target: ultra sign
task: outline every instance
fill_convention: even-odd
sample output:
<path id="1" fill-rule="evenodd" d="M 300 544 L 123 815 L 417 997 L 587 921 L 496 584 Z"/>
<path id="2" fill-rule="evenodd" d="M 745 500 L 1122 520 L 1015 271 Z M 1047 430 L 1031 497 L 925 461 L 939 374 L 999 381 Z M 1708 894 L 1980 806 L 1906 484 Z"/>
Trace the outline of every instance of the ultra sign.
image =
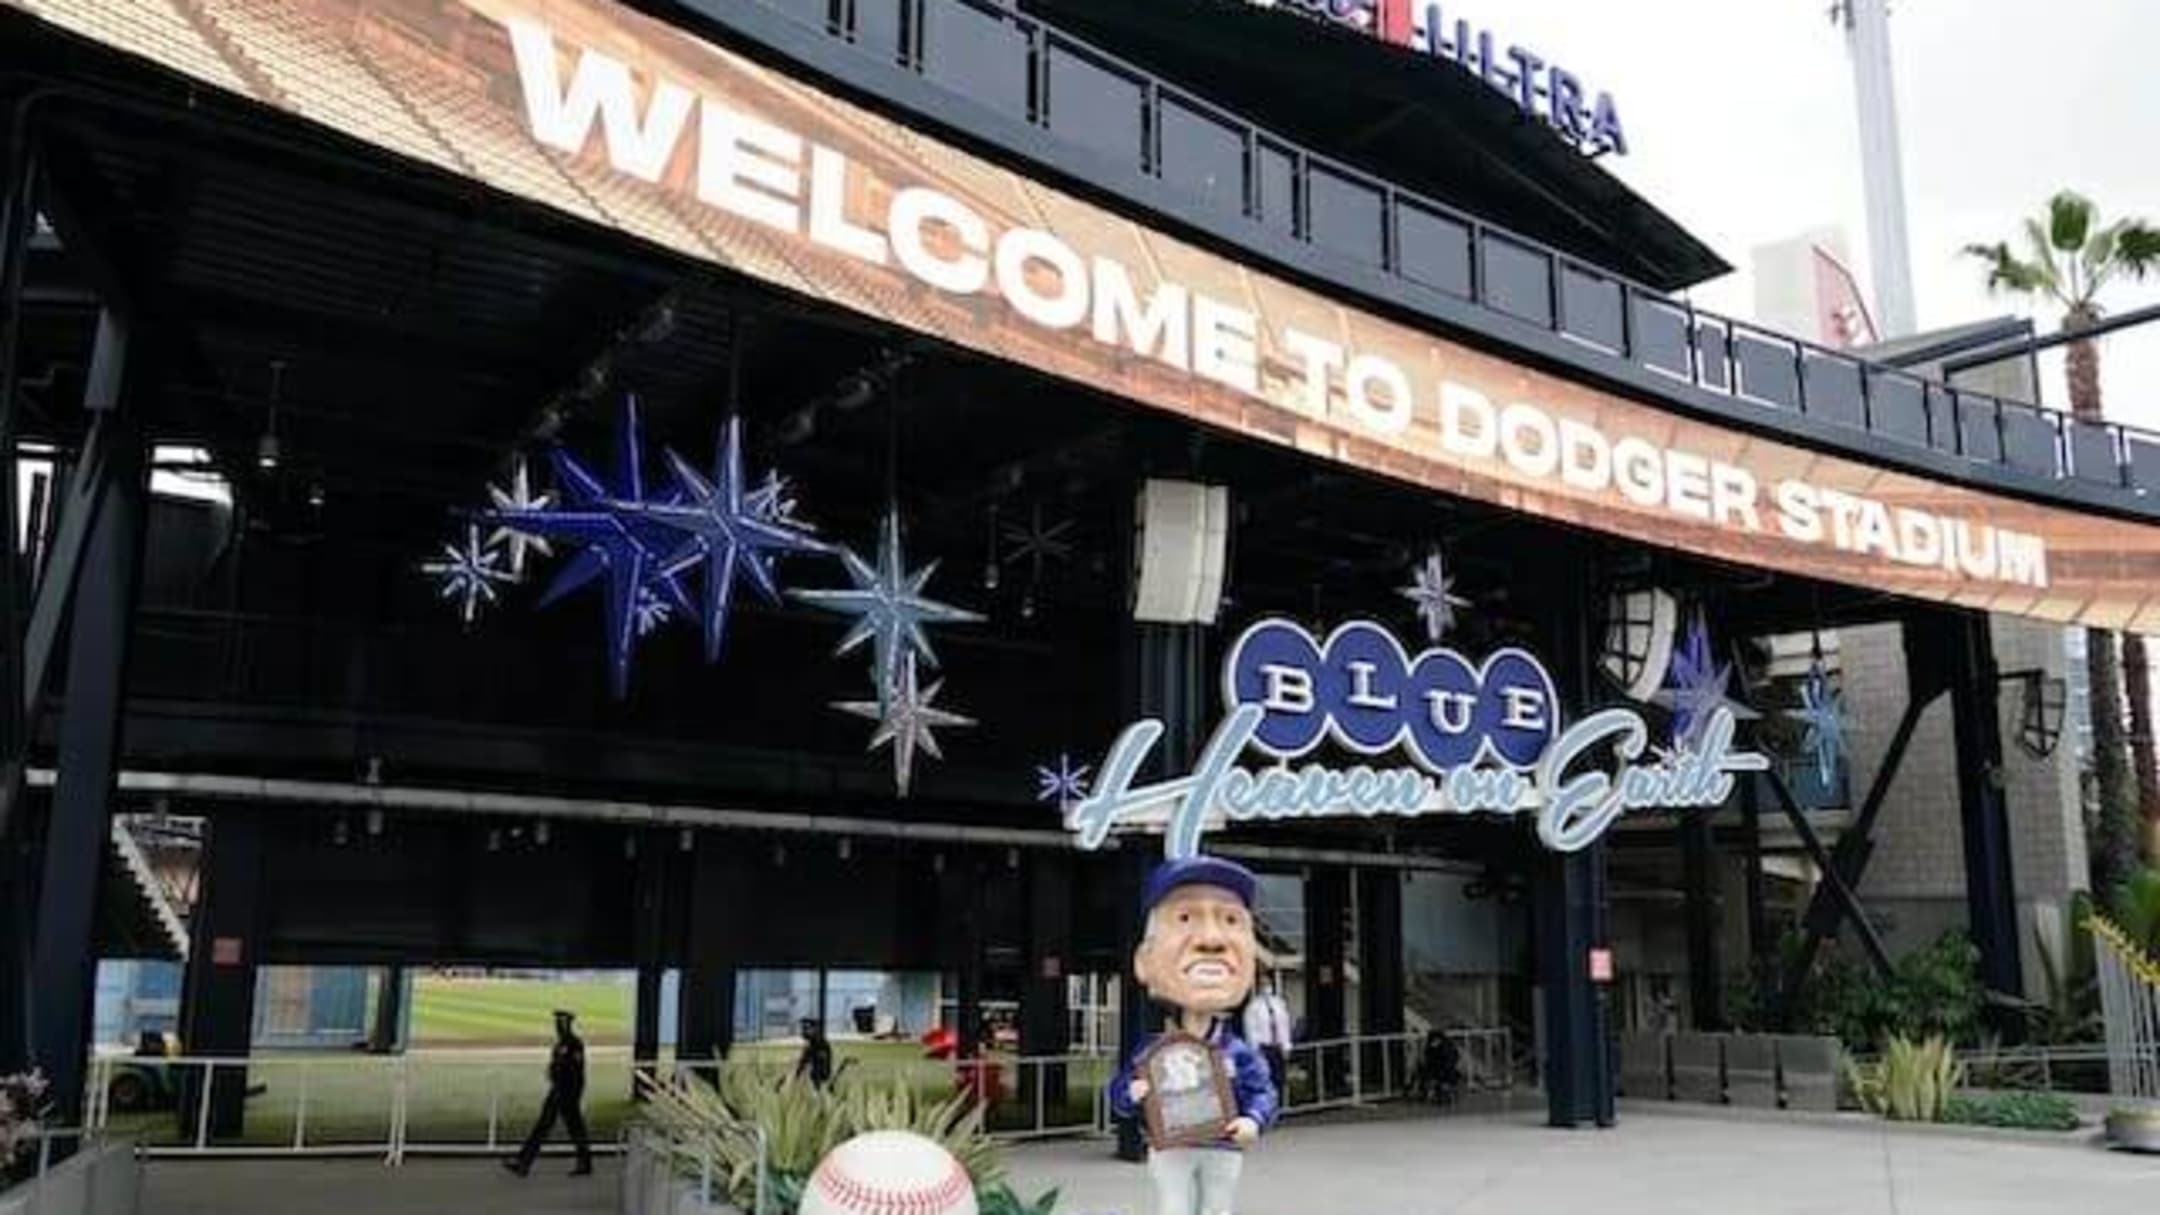
<path id="1" fill-rule="evenodd" d="M 1564 729 L 1553 678 L 1536 656 L 1511 646 L 1475 662 L 1452 648 L 1435 647 L 1413 656 L 1383 627 L 1363 620 L 1344 624 L 1322 640 L 1292 621 L 1266 618 L 1241 633 L 1223 664 L 1223 694 L 1228 710 L 1191 775 L 1139 787 L 1132 782 L 1165 730 L 1162 721 L 1146 718 L 1128 727 L 1108 752 L 1093 791 L 1067 811 L 1067 825 L 1083 849 L 1100 848 L 1114 829 L 1164 821 L 1166 855 L 1196 856 L 1209 823 L 1343 817 L 1416 817 L 1437 813 L 1535 814 L 1541 842 L 1555 851 L 1579 851 L 1630 810 L 1721 806 L 1732 791 L 1734 774 L 1768 769 L 1766 756 L 1733 750 L 1733 715 L 1719 707 L 1696 741 L 1644 760 L 1651 734 L 1640 714 L 1629 707 L 1601 710 Z M 1291 765 L 1327 742 L 1366 758 L 1401 751 L 1409 762 L 1395 767 Z M 1273 762 L 1257 769 L 1238 766 L 1248 752 Z"/>
<path id="2" fill-rule="evenodd" d="M 1458 16 L 1449 21 L 1441 4 L 1401 0 L 1247 0 L 1256 7 L 1286 9 L 1368 33 L 1383 40 L 1455 62 L 1516 102 L 1525 114 L 1547 123 L 1577 146 L 1593 153 L 1610 152 L 1624 155 L 1628 149 L 1617 105 L 1608 91 L 1590 92 L 1576 74 L 1527 48 L 1502 42 L 1494 33 Z"/>

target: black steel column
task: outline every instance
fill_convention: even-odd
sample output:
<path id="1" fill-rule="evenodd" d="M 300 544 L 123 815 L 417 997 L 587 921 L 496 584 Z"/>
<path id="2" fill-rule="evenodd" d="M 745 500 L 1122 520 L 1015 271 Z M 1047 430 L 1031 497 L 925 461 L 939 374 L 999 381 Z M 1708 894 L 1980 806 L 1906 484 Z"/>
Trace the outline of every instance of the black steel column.
<path id="1" fill-rule="evenodd" d="M 956 1037 L 959 1056 L 965 1058 L 977 1054 L 982 1044 L 981 1004 L 984 982 L 984 936 L 980 919 L 983 856 L 960 848 L 946 855 L 939 878 L 939 924 L 944 927 L 945 967 L 955 978 Z"/>
<path id="2" fill-rule="evenodd" d="M 1028 857 L 1028 931 L 1027 970 L 1023 985 L 1020 1033 L 1021 1056 L 1046 1057 L 1064 1055 L 1072 1047 L 1067 980 L 1072 950 L 1074 857 L 1068 852 L 1037 851 Z M 1063 1065 L 1032 1071 L 1020 1077 L 1023 1098 L 1032 1103 L 1035 1095 L 1029 1086 L 1041 1083 L 1044 1109 L 1060 1109 L 1067 1096 L 1067 1079 Z"/>
<path id="3" fill-rule="evenodd" d="M 2003 781 L 2003 754 L 1997 693 L 1999 685 L 1988 617 L 1978 612 L 1958 611 L 1944 623 L 1954 631 L 1956 651 L 1950 679 L 1970 932 L 1980 952 L 1980 979 L 1990 990 L 2016 995 L 2024 994 L 2009 822 Z M 1989 1015 L 1995 1029 L 2007 1037 L 2018 1037 L 2020 1021 L 2009 1009 L 1991 1007 Z"/>
<path id="4" fill-rule="evenodd" d="M 1614 1070 L 1607 990 L 1591 980 L 1589 962 L 1592 949 L 1609 947 L 1606 843 L 1600 839 L 1577 853 L 1552 853 L 1535 844 L 1533 918 L 1543 1018 L 1545 1057 L 1543 1062 L 1550 1126 L 1614 1125 Z M 1585 711 L 1595 694 L 1594 654 L 1587 606 L 1596 592 L 1589 579 L 1586 554 L 1554 554 L 1549 567 L 1554 575 L 1545 588 L 1552 611 L 1549 625 L 1556 678 L 1571 716 Z"/>
<path id="5" fill-rule="evenodd" d="M 748 840 L 706 832 L 697 838 L 691 858 L 690 913 L 678 999 L 678 1062 L 724 1060 L 732 1048 L 741 911 L 739 895 L 748 889 Z"/>
<path id="6" fill-rule="evenodd" d="M 404 1002 L 407 970 L 401 965 L 389 965 L 381 970 L 381 985 L 378 991 L 369 1041 L 369 1052 L 380 1055 L 395 1053 L 403 1042 Z"/>
<path id="7" fill-rule="evenodd" d="M 266 850 L 264 826 L 257 811 L 230 810 L 211 815 L 201 861 L 200 893 L 191 917 L 191 943 L 180 1017 L 180 1037 L 190 1057 L 246 1059 L 252 1044 L 257 969 L 263 938 L 262 892 Z M 210 1097 L 209 1133 L 214 1140 L 240 1136 L 244 1129 L 246 1074 L 244 1067 L 219 1068 Z M 191 1141 L 197 1132 L 202 1100 L 201 1075 L 189 1072 L 180 1088 L 179 1131 Z"/>
<path id="8" fill-rule="evenodd" d="M 1722 1030 L 1725 1026 L 1722 968 L 1717 936 L 1718 902 L 1715 891 L 1714 860 L 1710 809 L 1683 811 L 1677 830 L 1680 837 L 1685 891 L 1685 915 L 1689 969 L 1690 1004 L 1693 1027 L 1699 1030 Z"/>
<path id="9" fill-rule="evenodd" d="M 1347 1034 L 1347 977 L 1350 894 L 1349 870 L 1338 867 L 1314 866 L 1305 880 L 1306 940 L 1306 1038 L 1310 1040 L 1338 1039 Z M 1322 1074 L 1315 1077 L 1316 1098 L 1323 1099 L 1348 1093 L 1348 1063 L 1345 1051 L 1329 1048 L 1314 1062 Z"/>
<path id="10" fill-rule="evenodd" d="M 30 923 L 29 857 L 17 825 L 25 798 L 24 770 L 30 730 L 15 690 L 23 683 L 22 597 L 24 572 L 16 557 L 16 385 L 21 373 L 17 350 L 22 314 L 22 287 L 35 207 L 36 168 L 24 125 L 14 122 L 20 111 L 13 113 L 0 181 L 0 537 L 8 537 L 0 567 L 0 688 L 9 690 L 0 702 L 0 913 L 8 927 L 0 932 L 0 1075 L 24 1071 L 30 1059 Z"/>
<path id="11" fill-rule="evenodd" d="M 1740 778 L 1740 791 L 1745 864 L 1745 889 L 1748 941 L 1749 975 L 1754 1006 L 1758 1009 L 1769 1009 L 1774 998 L 1773 979 L 1776 963 L 1776 945 L 1769 926 L 1760 824 L 1760 785 L 1752 773 Z"/>
<path id="12" fill-rule="evenodd" d="M 97 466 L 104 478 L 71 619 L 64 710 L 59 723 L 58 776 L 51 803 L 39 889 L 31 973 L 32 1055 L 52 1082 L 52 1102 L 65 1122 L 76 1118 L 82 1096 L 95 982 L 95 913 L 105 854 L 109 848 L 110 816 L 119 753 L 129 636 L 135 602 L 144 515 L 146 470 L 140 432 L 126 413 L 110 412 L 98 421 L 114 428 L 109 458 Z M 116 411 L 127 341 L 125 327 L 114 314 L 105 313 L 92 359 L 88 403 Z"/>
<path id="13" fill-rule="evenodd" d="M 637 852 L 633 859 L 632 913 L 633 959 L 637 972 L 634 1011 L 632 1097 L 642 1099 L 636 1076 L 655 1068 L 660 1055 L 662 986 L 666 966 L 665 937 L 669 857 L 659 836 L 634 832 L 629 838 Z"/>
<path id="14" fill-rule="evenodd" d="M 1392 869 L 1367 868 L 1357 871 L 1356 884 L 1360 989 L 1360 1034 L 1365 1035 L 1399 1035 L 1405 1029 L 1406 983 L 1403 932 L 1403 873 Z M 1359 1064 L 1369 1089 L 1391 1072 L 1399 1080 L 1411 1055 L 1397 1046 L 1373 1045 L 1362 1051 Z"/>

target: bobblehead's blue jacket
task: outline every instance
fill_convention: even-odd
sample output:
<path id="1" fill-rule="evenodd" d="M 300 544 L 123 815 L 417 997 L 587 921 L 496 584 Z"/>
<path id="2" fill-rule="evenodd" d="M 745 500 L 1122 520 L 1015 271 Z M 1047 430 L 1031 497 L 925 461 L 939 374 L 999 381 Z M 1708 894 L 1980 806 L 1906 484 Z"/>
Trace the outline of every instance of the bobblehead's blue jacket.
<path id="1" fill-rule="evenodd" d="M 1279 1097 L 1264 1059 L 1255 1048 L 1227 1028 L 1225 1021 L 1219 1018 L 1212 1025 L 1206 1040 L 1222 1057 L 1231 1078 L 1233 1098 L 1240 1115 L 1252 1119 L 1263 1132 L 1273 1126 L 1279 1113 Z M 1139 1105 L 1130 1098 L 1129 1087 L 1139 1059 L 1153 1043 L 1145 1044 L 1126 1059 L 1108 1083 L 1106 1097 L 1113 1114 L 1119 1118 L 1139 1117 Z M 1227 1137 L 1210 1147 L 1226 1150 L 1242 1150 Z"/>

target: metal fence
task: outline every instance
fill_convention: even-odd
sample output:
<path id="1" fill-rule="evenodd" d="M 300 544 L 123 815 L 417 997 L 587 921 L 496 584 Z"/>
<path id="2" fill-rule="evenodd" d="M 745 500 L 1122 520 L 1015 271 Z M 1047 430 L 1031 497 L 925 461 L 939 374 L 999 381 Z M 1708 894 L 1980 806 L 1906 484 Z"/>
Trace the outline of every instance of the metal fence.
<path id="1" fill-rule="evenodd" d="M 2117 1097 L 2160 1103 L 2160 961 L 2156 961 L 2111 922 L 2096 916 L 2088 923 L 2093 936 L 2106 1037 L 2110 1092 Z"/>
<path id="2" fill-rule="evenodd" d="M 84 1130 L 90 1135 L 125 1135 L 148 1157 L 269 1155 L 378 1156 L 395 1165 L 409 1155 L 482 1155 L 508 1152 L 518 1144 L 545 1097 L 545 1054 L 532 1051 L 472 1051 L 381 1056 L 267 1055 L 243 1059 L 99 1057 L 91 1064 Z M 966 1093 L 983 1105 L 985 1125 L 994 1138 L 1011 1141 L 1105 1134 L 1112 1124 L 1104 1093 L 1117 1061 L 1107 1053 L 960 1060 L 846 1061 L 841 1075 L 858 1080 L 907 1083 L 931 1099 Z M 1283 1113 L 1290 1115 L 1397 1100 L 1417 1093 L 1424 1034 L 1352 1035 L 1297 1044 L 1288 1054 Z M 630 1151 L 632 1060 L 625 1050 L 593 1049 L 588 1055 L 587 1116 L 601 1154 Z M 1520 1073 L 1507 1029 L 1452 1030 L 1461 1092 L 1506 1092 Z M 682 1080 L 706 1064 L 637 1065 Z M 784 1071 L 773 1063 L 737 1061 L 719 1065 Z M 559 1134 L 547 1150 L 565 1149 Z"/>

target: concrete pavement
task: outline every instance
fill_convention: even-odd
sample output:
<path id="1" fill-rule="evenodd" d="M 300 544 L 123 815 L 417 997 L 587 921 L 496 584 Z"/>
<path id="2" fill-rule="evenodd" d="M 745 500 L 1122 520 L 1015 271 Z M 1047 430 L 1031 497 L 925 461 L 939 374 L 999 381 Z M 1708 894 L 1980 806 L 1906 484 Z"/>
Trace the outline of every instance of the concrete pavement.
<path id="1" fill-rule="evenodd" d="M 1562 1133 L 1539 1127 L 1535 1114 L 1443 1117 L 1397 1107 L 1380 1115 L 1327 1123 L 1299 1122 L 1270 1137 L 1248 1162 L 1239 1215 L 1541 1215 L 1570 1211 L 1619 1215 L 2148 1215 L 2160 1207 L 2160 1159 L 2103 1152 L 2083 1134 L 2054 1139 L 1933 1129 L 1895 1129 L 1861 1118 L 1803 1119 L 1627 1108 L 1615 1131 Z M 615 1211 L 616 1183 L 612 1161 L 594 1178 L 568 1179 L 566 1159 L 551 1159 L 522 1182 L 485 1159 L 411 1160 L 401 1168 L 349 1160 L 153 1161 L 147 1179 L 143 1215 L 600 1215 Z M 1054 1186 L 1061 1190 L 1060 1215 L 1152 1215 L 1152 1195 L 1143 1169 L 1113 1161 L 1103 1141 L 1075 1141 L 1022 1146 L 1010 1155 L 1016 1187 L 1028 1198 Z"/>

